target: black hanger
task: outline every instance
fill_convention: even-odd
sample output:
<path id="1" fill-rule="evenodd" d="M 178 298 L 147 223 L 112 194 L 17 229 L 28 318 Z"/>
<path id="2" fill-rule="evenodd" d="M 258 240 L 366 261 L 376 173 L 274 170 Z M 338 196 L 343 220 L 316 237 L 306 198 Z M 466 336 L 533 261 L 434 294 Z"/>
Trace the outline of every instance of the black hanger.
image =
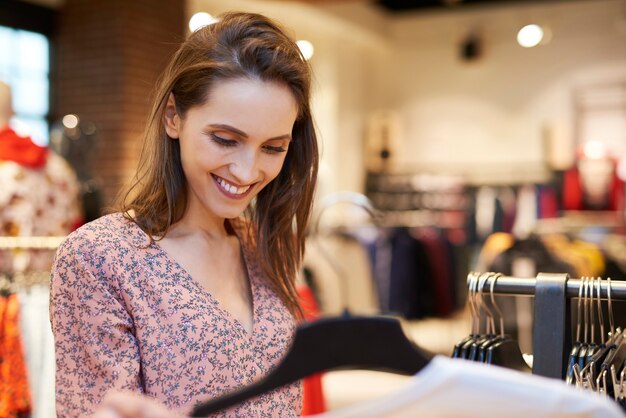
<path id="1" fill-rule="evenodd" d="M 595 340 L 595 331 L 594 327 L 595 323 L 594 314 L 594 285 L 599 283 L 593 276 L 590 280 L 590 308 L 589 312 L 590 318 L 590 341 L 587 347 L 587 356 L 585 360 L 585 366 L 591 363 L 598 352 L 600 352 L 603 344 L 597 344 Z M 601 303 L 599 294 L 600 288 L 598 286 L 597 303 L 598 308 L 600 308 L 600 303 Z M 598 314 L 600 315 L 600 310 L 598 310 Z M 601 329 L 601 334 L 603 333 L 603 329 Z M 603 337 L 601 335 L 601 340 Z"/>
<path id="2" fill-rule="evenodd" d="M 623 366 L 626 361 L 626 340 L 623 336 L 619 338 L 614 347 L 610 349 L 602 363 L 600 369 L 600 374 L 605 373 L 609 376 L 611 376 L 611 367 L 620 372 Z M 608 389 L 611 395 L 613 394 L 613 389 L 612 387 Z"/>
<path id="3" fill-rule="evenodd" d="M 581 277 L 581 287 L 584 287 L 584 294 L 583 298 L 584 308 L 584 337 L 579 349 L 578 356 L 576 360 L 578 364 L 579 370 L 583 370 L 587 363 L 588 354 L 591 347 L 589 338 L 588 337 L 589 320 L 588 319 L 589 311 L 588 307 L 589 301 L 589 277 Z"/>
<path id="4" fill-rule="evenodd" d="M 600 325 L 601 345 L 590 345 L 587 349 L 588 353 L 585 363 L 585 368 L 581 368 L 578 362 L 574 364 L 574 372 L 577 384 L 581 384 L 585 380 L 590 383 L 592 389 L 596 391 L 600 391 L 612 396 L 616 393 L 615 383 L 621 385 L 621 381 L 617 383 L 615 372 L 620 370 L 626 361 L 626 344 L 623 331 L 619 328 L 614 328 L 612 307 L 610 277 L 607 281 L 607 300 L 609 314 L 610 330 L 607 340 L 604 335 L 604 322 L 600 302 L 600 277 L 595 283 L 597 287 L 598 307 L 598 316 Z M 585 283 L 583 278 L 582 288 Z"/>
<path id="5" fill-rule="evenodd" d="M 577 310 L 576 338 L 569 355 L 566 376 L 566 382 L 569 384 L 574 384 L 575 375 L 574 372 L 574 365 L 578 363 L 578 359 L 581 351 L 582 343 L 580 336 L 581 336 L 581 324 L 583 311 L 582 308 L 584 282 L 584 278 L 582 278 L 578 293 Z"/>
<path id="6" fill-rule="evenodd" d="M 471 333 L 466 337 L 455 345 L 451 357 L 456 358 L 469 359 L 472 347 L 475 344 L 481 339 L 479 322 L 480 318 L 479 308 L 477 304 L 476 298 L 478 282 L 478 277 L 479 273 L 475 272 L 471 272 L 468 274 L 467 281 L 468 289 L 467 304 L 470 310 L 472 323 L 471 328 Z"/>
<path id="7" fill-rule="evenodd" d="M 397 319 L 388 317 L 341 317 L 324 319 L 302 325 L 297 328 L 292 346 L 277 368 L 261 381 L 222 397 L 195 405 L 190 417 L 201 417 L 224 409 L 250 398 L 322 371 L 341 369 L 360 369 L 391 372 L 407 375 L 414 375 L 426 365 L 433 356 L 419 348 L 407 338 Z"/>
<path id="8" fill-rule="evenodd" d="M 500 335 L 496 333 L 495 319 L 492 310 L 488 307 L 489 303 L 486 303 L 482 295 L 482 288 L 479 292 L 481 298 L 483 309 L 486 315 L 486 334 L 477 340 L 472 345 L 468 359 L 479 362 L 486 362 L 487 350 L 502 339 L 504 335 Z M 493 308 L 499 310 L 495 305 L 495 301 L 491 294 L 492 306 Z M 497 275 L 494 275 L 494 281 Z"/>
<path id="9" fill-rule="evenodd" d="M 469 355 L 469 349 L 471 348 L 471 344 L 480 336 L 474 334 L 470 334 L 455 345 L 453 349 L 452 358 L 462 358 L 467 359 Z"/>
<path id="10" fill-rule="evenodd" d="M 491 364 L 500 366 L 520 371 L 531 372 L 531 369 L 526 362 L 523 357 L 521 350 L 517 341 L 510 338 L 504 338 L 503 340 L 488 348 L 485 362 Z"/>
<path id="11" fill-rule="evenodd" d="M 521 371 L 530 372 L 531 369 L 524 359 L 518 341 L 514 340 L 511 336 L 504 333 L 504 318 L 502 312 L 496 302 L 494 295 L 494 289 L 496 282 L 500 275 L 496 274 L 492 279 L 489 292 L 490 298 L 490 303 L 492 307 L 497 314 L 499 322 L 500 331 L 497 337 L 493 338 L 492 343 L 485 347 L 485 350 L 482 355 L 485 363 L 504 367 Z M 492 325 L 494 332 L 496 328 L 495 323 Z M 493 313 L 491 313 L 493 321 Z"/>
<path id="12" fill-rule="evenodd" d="M 503 342 L 503 336 L 494 334 L 489 336 L 491 337 L 480 346 L 478 350 L 478 357 L 474 360 L 483 363 L 487 362 L 487 356 L 489 348 L 494 346 L 498 343 Z"/>

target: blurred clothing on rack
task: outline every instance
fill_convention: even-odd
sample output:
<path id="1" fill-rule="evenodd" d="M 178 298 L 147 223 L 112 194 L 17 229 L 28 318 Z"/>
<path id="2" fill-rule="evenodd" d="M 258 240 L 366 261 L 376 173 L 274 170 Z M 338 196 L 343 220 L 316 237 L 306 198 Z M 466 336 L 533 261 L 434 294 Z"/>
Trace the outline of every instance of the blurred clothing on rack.
<path id="1" fill-rule="evenodd" d="M 389 288 L 387 300 L 381 299 L 381 306 L 385 307 L 384 313 L 398 314 L 406 319 L 418 319 L 428 317 L 446 317 L 462 306 L 464 299 L 458 295 L 458 284 L 460 271 L 465 272 L 463 251 L 465 246 L 453 244 L 449 241 L 444 231 L 437 228 L 407 227 L 387 228 L 381 233 L 374 249 L 371 253 L 374 263 L 378 263 L 380 248 L 388 248 L 388 271 L 381 268 L 375 268 L 375 281 L 379 289 Z"/>
<path id="2" fill-rule="evenodd" d="M 326 411 L 326 404 L 323 391 L 322 381 L 323 373 L 319 373 L 305 377 L 303 380 L 303 403 L 301 415 L 305 416 L 323 413 Z M 300 298 L 300 302 L 306 321 L 314 321 L 320 317 L 319 309 L 314 295 L 311 289 L 306 284 L 300 284 L 296 287 Z"/>
<path id="3" fill-rule="evenodd" d="M 560 208 L 557 193 L 553 185 L 549 184 L 520 184 L 522 185 L 479 186 L 475 191 L 474 235 L 478 242 L 483 242 L 492 234 L 498 232 L 512 233 L 516 238 L 526 238 L 532 233 L 538 220 L 545 218 L 553 218 L 559 216 Z"/>
<path id="4" fill-rule="evenodd" d="M 17 294 L 20 306 L 20 326 L 29 381 L 29 385 L 32 396 L 32 412 L 29 418 L 50 418 L 56 416 L 55 395 L 55 367 L 54 344 L 49 318 L 49 285 L 38 284 L 30 287 L 19 289 Z"/>
<path id="5" fill-rule="evenodd" d="M 0 416 L 8 418 L 22 418 L 31 412 L 31 398 L 21 336 L 19 300 L 16 294 L 0 295 Z"/>
<path id="6" fill-rule="evenodd" d="M 310 237 L 303 263 L 309 284 L 319 302 L 322 315 L 339 314 L 345 309 L 354 314 L 368 314 L 379 313 L 397 315 L 407 319 L 416 319 L 428 317 L 446 317 L 464 305 L 464 293 L 459 291 L 459 281 L 464 282 L 466 256 L 464 246 L 451 243 L 445 231 L 434 228 L 380 227 L 369 226 L 344 229 L 340 232 Z"/>
<path id="7" fill-rule="evenodd" d="M 355 237 L 340 233 L 311 236 L 308 241 L 303 262 L 303 266 L 309 275 L 309 284 L 315 293 L 322 315 L 335 315 L 340 314 L 347 309 L 353 314 L 372 314 L 380 311 L 378 300 L 372 277 L 371 264 L 365 248 Z"/>
<path id="8" fill-rule="evenodd" d="M 612 234 L 608 234 L 603 241 L 601 245 L 603 252 L 606 256 L 606 268 L 607 270 L 605 274 L 610 277 L 617 277 L 626 278 L 626 235 Z"/>

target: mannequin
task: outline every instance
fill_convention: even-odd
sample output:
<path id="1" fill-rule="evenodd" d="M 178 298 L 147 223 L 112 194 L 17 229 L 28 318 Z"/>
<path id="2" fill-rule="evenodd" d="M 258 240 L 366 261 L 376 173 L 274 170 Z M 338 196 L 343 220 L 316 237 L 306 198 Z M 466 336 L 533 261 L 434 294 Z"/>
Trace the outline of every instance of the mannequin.
<path id="1" fill-rule="evenodd" d="M 75 173 L 63 159 L 48 149 L 37 145 L 28 137 L 21 136 L 10 127 L 10 121 L 14 114 L 12 103 L 11 87 L 0 80 L 0 185 L 0 236 L 54 236 L 65 235 L 72 231 L 81 220 L 80 207 L 77 200 L 78 194 L 78 184 Z M 36 268 L 46 270 L 51 266 L 33 261 Z M 20 262 L 19 270 L 30 269 L 30 263 Z M 11 263 L 12 269 L 19 267 Z"/>
<path id="2" fill-rule="evenodd" d="M 623 211 L 625 203 L 624 188 L 624 181 L 619 178 L 617 171 L 618 161 L 606 152 L 602 155 L 587 155 L 582 147 L 575 165 L 564 173 L 563 182 L 563 205 L 565 210 L 578 210 Z"/>
<path id="3" fill-rule="evenodd" d="M 38 146 L 27 136 L 21 136 L 9 126 L 14 113 L 10 86 L 0 81 L 0 236 L 64 236 L 71 232 L 81 221 L 78 181 L 74 172 L 63 158 L 45 147 Z M 13 331 L 12 337 L 16 347 L 23 347 L 23 355 L 16 349 L 11 349 L 14 361 L 0 371 L 0 416 L 15 416 L 26 413 L 35 418 L 54 416 L 54 349 L 51 330 L 44 325 L 48 323 L 47 308 L 49 288 L 47 284 L 27 286 L 18 282 L 15 291 L 2 300 L 5 311 L 20 312 L 14 316 L 2 316 L 2 326 Z M 12 281 L 17 273 L 44 273 L 50 271 L 54 255 L 53 251 L 28 249 L 12 250 L 0 248 L 0 275 L 7 275 Z M 19 309 L 7 308 L 19 305 Z"/>
<path id="4" fill-rule="evenodd" d="M 20 137 L 9 125 L 10 121 L 14 114 L 12 103 L 12 96 L 10 86 L 0 80 L 0 161 L 13 161 L 22 165 L 33 168 L 40 168 L 45 165 L 47 156 L 47 150 L 35 144 L 28 137 Z"/>

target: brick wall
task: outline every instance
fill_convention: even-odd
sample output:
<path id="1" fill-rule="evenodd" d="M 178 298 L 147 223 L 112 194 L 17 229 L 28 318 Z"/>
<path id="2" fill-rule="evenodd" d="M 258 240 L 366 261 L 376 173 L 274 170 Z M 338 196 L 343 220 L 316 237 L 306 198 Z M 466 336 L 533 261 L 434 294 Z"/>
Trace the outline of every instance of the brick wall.
<path id="1" fill-rule="evenodd" d="M 94 148 L 92 174 L 101 182 L 106 205 L 110 204 L 120 189 L 132 176 L 136 167 L 143 129 L 150 106 L 150 99 L 156 79 L 180 41 L 186 36 L 185 0 L 67 0 L 59 11 L 56 34 L 53 39 L 53 60 L 51 113 L 53 121 L 70 112 L 93 122 L 98 130 L 97 144 Z"/>

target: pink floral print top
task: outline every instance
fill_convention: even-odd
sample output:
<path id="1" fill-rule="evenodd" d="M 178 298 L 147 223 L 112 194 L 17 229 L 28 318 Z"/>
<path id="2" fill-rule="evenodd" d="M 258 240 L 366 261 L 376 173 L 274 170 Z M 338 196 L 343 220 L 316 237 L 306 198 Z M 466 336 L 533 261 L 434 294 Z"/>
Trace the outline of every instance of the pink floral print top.
<path id="1" fill-rule="evenodd" d="M 151 243 L 149 237 L 134 223 L 115 213 L 90 222 L 69 235 L 58 250 L 52 270 L 50 312 L 56 352 L 56 397 L 58 418 L 83 417 L 91 414 L 111 388 L 140 391 L 159 400 L 169 407 L 187 414 L 195 404 L 257 381 L 279 363 L 292 341 L 295 329 L 294 319 L 264 277 L 256 261 L 254 243 L 247 236 L 241 220 L 230 221 L 240 241 L 253 296 L 253 332 L 249 333 L 228 311 L 155 242 Z M 248 400 L 215 416 L 260 417 L 287 417 L 300 415 L 302 400 L 301 382 L 298 382 Z"/>

